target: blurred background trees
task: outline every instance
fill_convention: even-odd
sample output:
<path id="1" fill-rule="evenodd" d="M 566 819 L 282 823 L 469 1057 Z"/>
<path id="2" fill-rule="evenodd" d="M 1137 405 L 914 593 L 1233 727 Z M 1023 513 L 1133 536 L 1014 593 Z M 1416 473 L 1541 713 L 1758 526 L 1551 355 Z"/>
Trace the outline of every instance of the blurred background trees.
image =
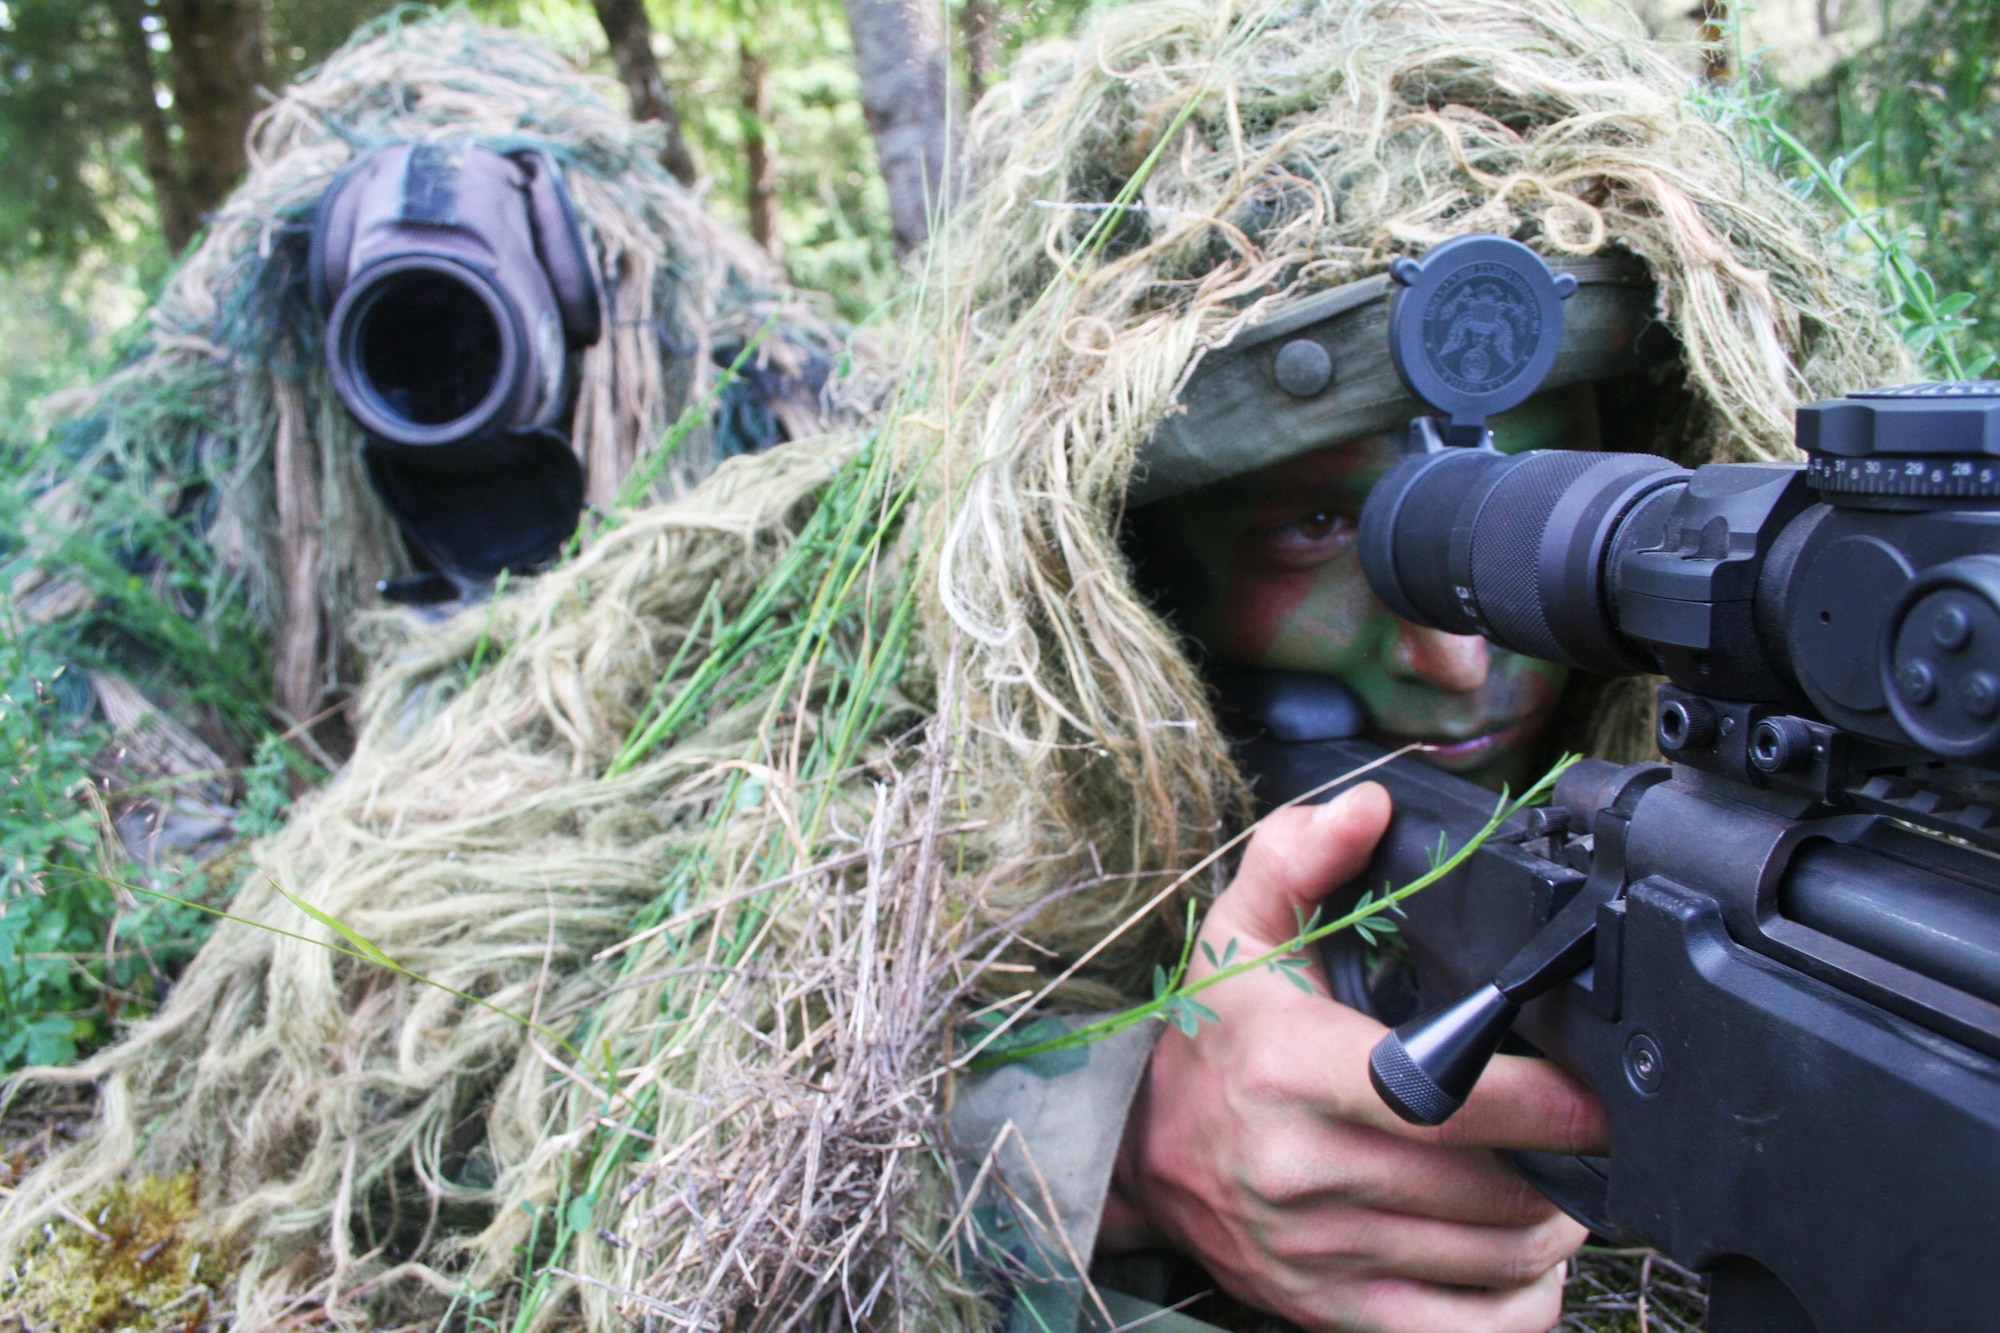
<path id="1" fill-rule="evenodd" d="M 922 237 L 927 205 L 945 191 L 950 128 L 1026 40 L 1070 30 L 1099 0 L 470 0 L 484 18 L 530 29 L 623 86 L 636 117 L 662 124 L 664 166 L 785 262 L 799 284 L 829 291 L 847 316 L 863 317 L 891 296 L 897 262 Z M 136 311 L 241 172 L 243 130 L 274 89 L 397 2 L 393 0 L 0 0 L 0 331 L 14 355 L 0 369 L 0 423 L 11 422 L 53 385 L 72 377 Z M 1974 292 L 1975 343 L 2000 323 L 2000 178 L 1989 168 L 2000 124 L 1993 86 L 2000 0 L 1769 0 L 1757 7 L 1720 0 L 1628 0 L 1647 29 L 1685 45 L 1691 78 L 1732 79 L 1745 59 L 1784 93 L 1776 113 L 1829 161 L 1842 164 L 1850 190 L 1917 254 L 1945 289 Z M 1621 0 L 1579 0 L 1600 11 Z"/>
<path id="2" fill-rule="evenodd" d="M 636 118 L 662 123 L 664 166 L 788 264 L 796 282 L 830 291 L 847 315 L 861 317 L 889 296 L 897 257 L 922 239 L 926 204 L 942 190 L 949 124 L 1024 40 L 1070 29 L 1092 0 L 952 0 L 948 11 L 930 0 L 472 0 L 481 17 L 531 30 L 623 86 Z M 0 315 L 0 331 L 34 321 L 32 368 L 0 368 L 0 422 L 12 420 L 47 388 L 66 350 L 86 358 L 136 311 L 243 171 L 242 137 L 264 96 L 331 51 L 357 27 L 396 7 L 389 0 L 0 0 Z"/>

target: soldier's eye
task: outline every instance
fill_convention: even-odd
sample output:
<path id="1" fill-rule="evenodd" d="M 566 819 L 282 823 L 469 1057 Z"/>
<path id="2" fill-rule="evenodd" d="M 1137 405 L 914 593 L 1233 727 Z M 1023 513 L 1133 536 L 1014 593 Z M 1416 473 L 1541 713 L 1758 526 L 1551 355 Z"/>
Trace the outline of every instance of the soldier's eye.
<path id="1" fill-rule="evenodd" d="M 1261 544 L 1264 553 L 1279 563 L 1296 566 L 1317 564 L 1331 557 L 1350 543 L 1355 530 L 1353 520 L 1331 510 L 1312 512 L 1268 530 Z"/>

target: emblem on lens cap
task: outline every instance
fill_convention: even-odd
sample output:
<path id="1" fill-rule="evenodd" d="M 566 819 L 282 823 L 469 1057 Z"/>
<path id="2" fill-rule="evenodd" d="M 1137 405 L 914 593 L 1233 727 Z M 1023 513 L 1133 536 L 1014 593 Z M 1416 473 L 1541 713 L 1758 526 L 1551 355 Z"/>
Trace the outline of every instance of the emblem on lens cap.
<path id="1" fill-rule="evenodd" d="M 1390 274 L 1401 287 L 1394 295 L 1389 318 L 1391 353 L 1397 373 L 1415 395 L 1449 419 L 1446 443 L 1476 445 L 1483 437 L 1485 420 L 1519 405 L 1535 393 L 1557 359 L 1563 332 L 1562 302 L 1577 289 L 1574 276 L 1554 274 L 1534 251 L 1510 239 L 1489 235 L 1471 235 L 1448 240 L 1419 261 L 1403 257 L 1391 263 Z"/>

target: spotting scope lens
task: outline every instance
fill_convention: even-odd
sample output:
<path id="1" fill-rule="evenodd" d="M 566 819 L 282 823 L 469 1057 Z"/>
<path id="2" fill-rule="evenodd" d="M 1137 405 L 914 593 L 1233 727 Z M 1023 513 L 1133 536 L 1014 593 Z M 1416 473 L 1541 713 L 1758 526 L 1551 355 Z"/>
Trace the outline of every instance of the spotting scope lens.
<path id="1" fill-rule="evenodd" d="M 383 439 L 410 444 L 441 443 L 469 436 L 491 424 L 510 404 L 521 358 L 513 314 L 478 274 L 448 262 L 415 259 L 383 264 L 352 286 L 335 307 L 329 333 L 340 354 L 335 363 L 344 396 L 364 426 Z"/>
<path id="2" fill-rule="evenodd" d="M 406 418 L 421 425 L 444 425 L 469 415 L 491 392 L 500 372 L 502 348 L 499 328 L 484 304 L 463 284 L 438 273 L 400 274 L 374 289 L 373 298 L 359 317 L 356 338 L 363 377 L 378 398 Z"/>
<path id="3" fill-rule="evenodd" d="M 1690 474 L 1664 459 L 1642 454 L 1549 450 L 1507 455 L 1485 448 L 1445 448 L 1404 458 L 1375 486 L 1363 511 L 1359 538 L 1361 559 L 1372 588 L 1391 610 L 1406 620 L 1458 634 L 1481 634 L 1519 653 L 1609 675 L 1641 673 L 1650 665 L 1619 638 L 1604 612 L 1606 570 L 1613 550 L 1660 539 L 1673 497 Z"/>
<path id="4" fill-rule="evenodd" d="M 309 263 L 317 308 L 326 312 L 325 356 L 332 387 L 362 432 L 361 455 L 370 481 L 426 571 L 382 588 L 394 600 L 429 600 L 476 594 L 504 572 L 532 570 L 557 556 L 581 514 L 585 479 L 569 435 L 580 352 L 597 341 L 603 320 L 594 259 L 554 161 L 531 149 L 505 153 L 465 140 L 387 143 L 354 160 L 328 187 L 314 212 Z"/>

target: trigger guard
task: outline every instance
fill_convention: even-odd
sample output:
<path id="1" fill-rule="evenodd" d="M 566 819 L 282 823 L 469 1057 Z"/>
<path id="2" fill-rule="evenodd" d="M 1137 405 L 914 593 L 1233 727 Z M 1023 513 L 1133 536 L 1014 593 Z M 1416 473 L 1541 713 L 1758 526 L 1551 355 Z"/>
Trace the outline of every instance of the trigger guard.
<path id="1" fill-rule="evenodd" d="M 1624 1231 L 1611 1221 L 1608 1211 L 1609 1159 L 1541 1152 L 1506 1150 L 1501 1154 L 1524 1179 L 1570 1217 L 1586 1227 L 1594 1237 L 1619 1247 L 1639 1247 L 1646 1243 Z"/>

